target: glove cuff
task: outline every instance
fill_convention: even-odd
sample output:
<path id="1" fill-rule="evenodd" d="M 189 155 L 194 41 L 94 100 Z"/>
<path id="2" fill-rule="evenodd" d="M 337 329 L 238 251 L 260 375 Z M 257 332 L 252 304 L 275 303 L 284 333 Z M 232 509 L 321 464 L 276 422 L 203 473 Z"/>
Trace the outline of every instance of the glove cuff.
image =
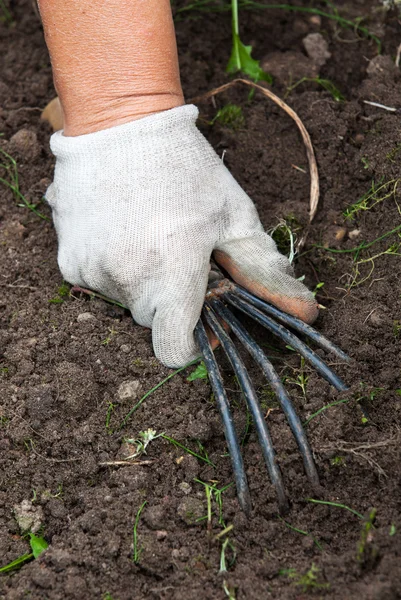
<path id="1" fill-rule="evenodd" d="M 58 159 L 81 156 L 106 151 L 116 143 L 120 144 L 125 142 L 129 143 L 137 139 L 145 141 L 148 136 L 150 142 L 155 137 L 167 139 L 171 136 L 175 137 L 180 130 L 187 129 L 196 122 L 199 112 L 195 105 L 185 105 L 157 113 L 126 123 L 92 133 L 79 136 L 64 136 L 62 130 L 51 135 L 50 146 L 53 153 Z"/>

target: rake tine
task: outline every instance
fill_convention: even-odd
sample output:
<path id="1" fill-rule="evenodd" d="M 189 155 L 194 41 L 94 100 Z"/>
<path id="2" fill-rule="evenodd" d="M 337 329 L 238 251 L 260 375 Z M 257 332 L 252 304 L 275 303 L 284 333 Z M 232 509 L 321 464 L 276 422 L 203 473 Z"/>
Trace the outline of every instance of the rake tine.
<path id="1" fill-rule="evenodd" d="M 258 309 L 230 292 L 223 294 L 222 298 L 249 316 L 255 321 L 269 330 L 296 350 L 309 361 L 319 374 L 331 384 L 339 391 L 344 391 L 348 389 L 347 385 L 335 373 L 304 343 L 282 325 L 276 322 L 268 316 L 264 314 Z"/>
<path id="2" fill-rule="evenodd" d="M 351 360 L 349 356 L 329 340 L 310 326 L 299 319 L 280 310 L 257 297 L 238 285 L 233 285 L 233 294 L 246 301 L 262 311 L 310 338 L 321 348 L 336 355 L 341 359 L 349 363 Z"/>
<path id="3" fill-rule="evenodd" d="M 232 341 L 219 322 L 215 314 L 211 311 L 210 306 L 204 305 L 203 313 L 210 328 L 216 336 L 229 359 L 234 372 L 238 379 L 249 409 L 252 415 L 266 465 L 277 494 L 280 514 L 288 513 L 289 507 L 285 492 L 281 474 L 277 463 L 271 437 L 249 376 L 243 363 Z"/>
<path id="4" fill-rule="evenodd" d="M 275 393 L 285 414 L 298 446 L 303 458 L 305 470 L 309 480 L 316 489 L 319 484 L 319 479 L 309 444 L 301 422 L 283 385 L 271 362 L 267 358 L 263 351 L 249 334 L 240 322 L 222 302 L 216 298 L 210 298 L 207 302 L 217 314 L 221 318 L 224 320 L 260 367 Z"/>
<path id="5" fill-rule="evenodd" d="M 212 350 L 202 321 L 199 319 L 194 331 L 195 338 L 203 357 L 208 372 L 209 378 L 220 414 L 222 419 L 224 432 L 228 448 L 232 463 L 238 498 L 241 508 L 248 517 L 252 509 L 250 494 L 246 475 L 237 436 L 234 427 L 229 403 L 219 369 Z"/>

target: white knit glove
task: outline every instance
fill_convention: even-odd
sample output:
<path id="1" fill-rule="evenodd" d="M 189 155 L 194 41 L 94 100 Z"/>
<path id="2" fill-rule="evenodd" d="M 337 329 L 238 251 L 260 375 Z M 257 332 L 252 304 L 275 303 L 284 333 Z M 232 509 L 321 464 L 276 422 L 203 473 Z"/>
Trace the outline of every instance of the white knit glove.
<path id="1" fill-rule="evenodd" d="M 49 188 L 46 197 L 51 206 L 59 243 L 58 262 L 64 278 L 71 283 L 95 290 L 128 306 L 136 322 L 152 329 L 155 355 L 166 365 L 172 367 L 182 366 L 199 354 L 192 334 L 200 315 L 207 285 L 211 253 L 241 283 L 264 298 L 310 322 L 317 314 L 315 298 L 301 283 L 292 277 L 292 269 L 287 259 L 278 253 L 274 241 L 264 232 L 253 203 L 237 183 L 195 125 L 198 112 L 195 106 L 187 105 L 98 132 L 76 137 L 66 137 L 59 131 L 51 137 L 51 148 L 57 159 L 54 182 Z"/>

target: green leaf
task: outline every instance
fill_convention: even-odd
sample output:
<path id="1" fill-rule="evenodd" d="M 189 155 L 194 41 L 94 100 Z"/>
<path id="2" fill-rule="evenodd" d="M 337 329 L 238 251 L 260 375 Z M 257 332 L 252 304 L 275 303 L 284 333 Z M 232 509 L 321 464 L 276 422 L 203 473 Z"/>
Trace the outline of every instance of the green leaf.
<path id="1" fill-rule="evenodd" d="M 30 560 L 34 557 L 32 553 L 26 553 L 3 567 L 0 568 L 0 573 L 5 573 L 13 570 L 20 567 L 21 565 Z"/>
<path id="2" fill-rule="evenodd" d="M 256 82 L 259 81 L 266 81 L 272 84 L 272 77 L 260 67 L 260 61 L 256 60 L 251 56 L 252 46 L 245 46 L 241 41 L 238 34 L 233 32 L 233 47 L 230 59 L 227 66 L 227 72 L 233 74 L 239 72 L 241 72 L 247 75 Z"/>
<path id="3" fill-rule="evenodd" d="M 34 558 L 36 559 L 44 550 L 48 548 L 48 544 L 45 539 L 41 537 L 37 537 L 34 533 L 29 533 L 30 539 L 30 544 Z"/>
<path id="4" fill-rule="evenodd" d="M 187 381 L 191 382 L 192 381 L 199 379 L 207 379 L 208 374 L 207 371 L 205 364 L 202 360 L 200 363 L 192 373 L 187 377 Z"/>

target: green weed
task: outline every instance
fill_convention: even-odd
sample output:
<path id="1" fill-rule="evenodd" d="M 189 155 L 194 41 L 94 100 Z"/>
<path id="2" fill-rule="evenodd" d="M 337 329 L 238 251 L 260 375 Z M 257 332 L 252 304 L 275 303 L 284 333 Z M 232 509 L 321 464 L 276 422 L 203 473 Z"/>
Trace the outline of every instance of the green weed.
<path id="1" fill-rule="evenodd" d="M 359 215 L 359 213 L 370 210 L 378 204 L 389 198 L 394 198 L 395 196 L 400 179 L 394 179 L 384 182 L 382 178 L 378 183 L 373 180 L 369 189 L 357 202 L 353 204 L 344 211 L 344 217 L 348 220 L 352 219 Z"/>
<path id="2" fill-rule="evenodd" d="M 68 283 L 64 282 L 57 290 L 56 292 L 56 296 L 50 299 L 49 298 L 49 303 L 56 304 L 58 304 L 63 303 L 70 293 L 70 286 Z"/>
<path id="3" fill-rule="evenodd" d="M 216 115 L 211 122 L 212 125 L 216 122 L 220 123 L 221 125 L 229 128 L 233 130 L 237 130 L 243 128 L 245 123 L 245 120 L 241 106 L 230 103 L 219 109 Z"/>
<path id="4" fill-rule="evenodd" d="M 216 485 L 204 482 L 198 479 L 193 480 L 199 483 L 204 486 L 207 502 L 207 521 L 208 531 L 211 531 L 212 525 L 212 500 L 214 500 L 217 506 L 217 512 L 219 526 L 226 527 L 224 522 L 223 515 L 223 503 L 222 494 L 229 488 L 234 484 L 232 483 L 228 484 L 219 489 Z M 203 516 L 200 520 L 204 520 Z"/>
<path id="5" fill-rule="evenodd" d="M 360 540 L 358 544 L 357 553 L 357 560 L 360 564 L 368 559 L 367 553 L 367 549 L 368 545 L 371 540 L 371 531 L 374 526 L 374 522 L 376 515 L 378 509 L 374 508 L 370 512 L 368 518 L 363 525 Z"/>
<path id="6" fill-rule="evenodd" d="M 195 359 L 186 365 L 176 370 L 161 381 L 147 392 L 141 398 L 128 413 L 124 418 L 120 425 L 119 430 L 120 430 L 125 426 L 129 419 L 132 415 L 141 405 L 148 397 L 172 378 L 189 367 L 199 362 L 199 359 Z"/>
<path id="7" fill-rule="evenodd" d="M 138 547 L 138 527 L 141 514 L 144 508 L 147 503 L 145 500 L 138 510 L 136 515 L 134 524 L 133 529 L 133 554 L 132 559 L 135 564 L 139 564 L 141 555 L 143 551 L 143 547 Z"/>
<path id="8" fill-rule="evenodd" d="M 6 24 L 7 25 L 11 25 L 13 22 L 13 18 L 11 13 L 5 3 L 4 0 L 0 0 L 0 22 L 2 22 Z"/>
<path id="9" fill-rule="evenodd" d="M 132 460 L 137 458 L 146 453 L 147 448 L 152 441 L 160 437 L 163 437 L 164 433 L 157 434 L 155 430 L 151 428 L 147 429 L 147 430 L 139 432 L 138 438 L 134 439 L 127 439 L 123 440 L 128 444 L 133 445 L 135 449 L 134 453 L 124 458 L 124 460 Z"/>
<path id="10" fill-rule="evenodd" d="M 325 89 L 332 97 L 336 102 L 341 102 L 345 101 L 345 97 L 343 95 L 333 83 L 329 80 L 318 77 L 312 78 L 304 77 L 292 85 L 287 88 L 287 93 L 292 91 L 301 84 L 309 82 L 309 83 L 313 83 L 317 84 Z"/>
<path id="11" fill-rule="evenodd" d="M 336 7 L 330 2 L 326 2 L 328 11 L 316 8 L 304 6 L 297 6 L 286 4 L 266 4 L 251 0 L 238 0 L 238 8 L 245 10 L 259 10 L 274 9 L 292 12 L 304 12 L 302 13 L 317 15 L 335 22 L 341 27 L 348 29 L 368 39 L 373 40 L 376 44 L 378 53 L 381 53 L 381 40 L 374 34 L 361 24 L 362 19 L 358 18 L 351 20 L 342 17 Z M 230 0 L 193 0 L 193 2 L 185 6 L 175 10 L 175 16 L 179 18 L 187 13 L 196 12 L 202 13 L 225 12 L 232 11 L 232 4 Z"/>
<path id="12" fill-rule="evenodd" d="M 165 434 L 161 434 L 161 437 L 175 446 L 183 450 L 189 454 L 211 466 L 215 469 L 215 464 L 211 462 L 206 451 L 200 442 L 198 440 L 198 445 L 202 454 L 193 451 L 176 440 Z"/>
<path id="13" fill-rule="evenodd" d="M 265 81 L 272 84 L 272 77 L 260 67 L 260 62 L 251 57 L 252 50 L 252 46 L 248 46 L 244 45 L 239 36 L 239 15 L 238 0 L 231 0 L 232 20 L 232 49 L 230 58 L 226 69 L 228 73 L 233 74 L 240 72 L 248 76 L 254 81 Z"/>
<path id="14" fill-rule="evenodd" d="M 315 591 L 319 589 L 327 589 L 330 587 L 330 583 L 325 583 L 319 582 L 318 577 L 320 573 L 320 569 L 313 563 L 312 563 L 311 567 L 305 574 L 301 575 L 295 571 L 293 571 L 288 574 L 289 578 L 293 580 L 293 584 L 302 588 L 302 592 L 306 593 Z"/>
<path id="15" fill-rule="evenodd" d="M 345 456 L 335 456 L 330 460 L 330 464 L 335 467 L 342 467 L 346 466 Z"/>
<path id="16" fill-rule="evenodd" d="M 308 532 L 295 527 L 290 524 L 286 521 L 280 516 L 279 515 L 279 519 L 284 523 L 287 528 L 295 532 L 310 538 L 312 539 L 319 550 L 323 550 L 321 545 L 317 539 L 313 537 L 313 535 Z"/>
<path id="17" fill-rule="evenodd" d="M 343 504 L 327 501 L 320 500 L 309 498 L 305 499 L 309 502 L 316 504 L 320 504 L 335 507 L 344 509 L 359 517 L 360 519 L 364 519 L 363 515 L 357 511 Z"/>
<path id="18" fill-rule="evenodd" d="M 39 203 L 35 204 L 30 203 L 20 191 L 18 168 L 15 159 L 3 150 L 0 148 L 0 154 L 3 158 L 4 162 L 0 162 L 0 171 L 5 175 L 0 177 L 0 182 L 12 191 L 14 197 L 19 207 L 26 207 L 43 220 L 50 221 L 48 217 L 37 210 Z"/>
<path id="19" fill-rule="evenodd" d="M 185 379 L 189 382 L 191 382 L 200 379 L 207 379 L 208 375 L 207 369 L 205 364 L 202 360 L 194 371 Z"/>
<path id="20" fill-rule="evenodd" d="M 13 561 L 4 566 L 0 568 L 0 573 L 7 573 L 14 570 L 20 568 L 24 564 L 29 561 L 38 557 L 48 546 L 47 542 L 43 537 L 39 537 L 32 533 L 28 533 L 29 538 L 29 542 L 31 549 L 31 553 L 26 553 Z"/>
<path id="21" fill-rule="evenodd" d="M 295 255 L 295 246 L 297 239 L 297 234 L 301 232 L 302 227 L 295 217 L 290 215 L 280 221 L 276 226 L 268 231 L 269 235 L 272 237 L 276 244 L 278 249 L 282 254 L 286 255 L 291 263 L 293 262 Z"/>

